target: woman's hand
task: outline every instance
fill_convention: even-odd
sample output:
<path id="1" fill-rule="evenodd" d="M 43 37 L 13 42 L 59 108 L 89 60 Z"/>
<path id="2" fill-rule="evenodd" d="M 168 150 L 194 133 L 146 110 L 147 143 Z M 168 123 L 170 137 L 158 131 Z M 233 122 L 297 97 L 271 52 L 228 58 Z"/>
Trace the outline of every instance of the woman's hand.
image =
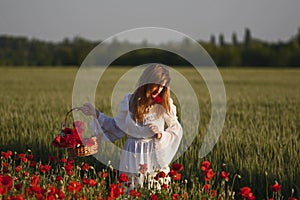
<path id="1" fill-rule="evenodd" d="M 85 115 L 92 116 L 96 118 L 100 117 L 99 116 L 99 111 L 96 109 L 95 108 L 91 103 L 86 103 L 81 107 L 79 107 L 79 111 L 80 109 Z"/>
<path id="2" fill-rule="evenodd" d="M 149 129 L 151 130 L 157 139 L 160 139 L 162 137 L 162 133 L 161 133 L 156 125 L 152 124 L 148 124 Z"/>

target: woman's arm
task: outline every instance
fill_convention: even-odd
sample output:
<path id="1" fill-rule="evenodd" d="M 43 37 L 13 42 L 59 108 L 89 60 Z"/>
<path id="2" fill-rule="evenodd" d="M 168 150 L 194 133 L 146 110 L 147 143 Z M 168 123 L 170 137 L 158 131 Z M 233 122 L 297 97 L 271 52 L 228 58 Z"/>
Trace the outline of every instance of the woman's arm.
<path id="1" fill-rule="evenodd" d="M 116 123 L 114 119 L 115 118 L 111 118 L 104 115 L 103 113 L 99 112 L 98 117 L 97 119 L 106 138 L 107 138 L 112 142 L 113 142 L 119 139 L 124 137 L 127 134 L 119 128 Z"/>
<path id="2" fill-rule="evenodd" d="M 92 116 L 97 119 L 98 122 L 102 131 L 99 132 L 105 136 L 104 139 L 104 140 L 108 140 L 112 142 L 113 142 L 125 136 L 125 132 L 120 129 L 117 125 L 114 119 L 106 116 L 102 113 L 97 110 L 93 105 L 89 103 L 85 103 L 82 107 L 78 108 L 86 115 Z M 125 111 L 120 111 L 118 118 L 124 116 L 124 113 L 121 113 Z M 92 121 L 91 124 L 91 126 L 96 126 L 94 121 Z"/>

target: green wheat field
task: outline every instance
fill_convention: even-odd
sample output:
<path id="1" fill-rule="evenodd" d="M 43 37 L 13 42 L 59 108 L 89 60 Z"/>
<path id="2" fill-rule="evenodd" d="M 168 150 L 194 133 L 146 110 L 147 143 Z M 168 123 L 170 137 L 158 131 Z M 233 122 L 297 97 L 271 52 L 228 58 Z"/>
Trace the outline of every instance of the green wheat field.
<path id="1" fill-rule="evenodd" d="M 201 120 L 198 135 L 188 150 L 176 161 L 184 165 L 185 177 L 189 177 L 200 173 L 200 165 L 203 160 L 209 160 L 214 168 L 219 170 L 225 169 L 232 174 L 240 174 L 243 178 L 236 182 L 237 187 L 249 185 L 259 192 L 264 190 L 267 179 L 270 185 L 276 180 L 283 185 L 283 192 L 290 193 L 291 187 L 300 188 L 300 69 L 254 68 L 221 68 L 220 72 L 224 81 L 227 98 L 227 111 L 224 128 L 220 137 L 214 148 L 205 158 L 199 159 L 198 152 L 201 146 L 210 117 L 210 99 L 205 84 L 192 68 L 184 67 L 175 68 L 187 77 L 194 88 L 202 92 L 198 96 L 201 113 Z M 0 72 L 0 151 L 12 150 L 19 153 L 31 149 L 34 155 L 39 155 L 38 159 L 47 160 L 48 156 L 62 154 L 61 150 L 52 147 L 51 142 L 55 135 L 59 133 L 62 120 L 65 114 L 72 106 L 72 93 L 73 85 L 78 68 L 50 67 L 21 67 L 17 68 L 1 67 Z M 96 107 L 107 115 L 111 115 L 110 106 L 110 95 L 117 80 L 130 68 L 122 67 L 110 67 L 101 80 L 102 87 L 106 89 L 96 94 Z"/>

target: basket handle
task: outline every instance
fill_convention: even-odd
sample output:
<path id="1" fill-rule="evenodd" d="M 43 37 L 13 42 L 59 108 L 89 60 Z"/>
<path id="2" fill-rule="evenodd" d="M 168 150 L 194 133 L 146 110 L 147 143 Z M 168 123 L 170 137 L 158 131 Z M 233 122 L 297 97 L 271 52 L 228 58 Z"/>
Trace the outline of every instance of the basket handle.
<path id="1" fill-rule="evenodd" d="M 66 121 L 68 116 L 72 111 L 76 110 L 80 110 L 80 107 L 75 107 L 71 109 L 66 113 L 66 114 L 62 123 L 62 128 L 60 129 L 64 130 L 66 126 Z"/>

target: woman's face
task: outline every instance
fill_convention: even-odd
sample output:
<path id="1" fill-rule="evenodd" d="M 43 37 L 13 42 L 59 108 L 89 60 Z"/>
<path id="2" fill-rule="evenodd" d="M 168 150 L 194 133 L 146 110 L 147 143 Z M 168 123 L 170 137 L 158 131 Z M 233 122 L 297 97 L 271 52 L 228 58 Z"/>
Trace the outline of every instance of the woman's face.
<path id="1" fill-rule="evenodd" d="M 152 97 L 153 98 L 154 98 L 159 95 L 162 91 L 164 87 L 161 85 L 153 85 L 150 89 L 150 91 L 149 91 Z"/>

